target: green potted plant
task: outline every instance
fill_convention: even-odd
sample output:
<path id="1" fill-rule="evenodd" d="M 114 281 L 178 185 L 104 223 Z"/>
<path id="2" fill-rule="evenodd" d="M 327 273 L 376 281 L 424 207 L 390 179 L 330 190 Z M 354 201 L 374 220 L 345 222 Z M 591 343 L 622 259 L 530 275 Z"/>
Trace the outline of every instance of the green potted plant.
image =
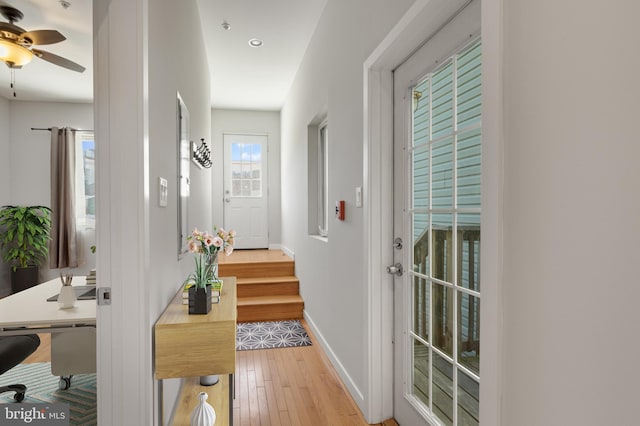
<path id="1" fill-rule="evenodd" d="M 48 257 L 48 244 L 50 239 L 51 219 L 51 209 L 44 206 L 4 206 L 0 211 L 0 247 L 3 260 L 9 264 L 12 268 L 11 282 L 13 292 L 17 292 L 37 284 L 38 278 L 38 266 Z"/>

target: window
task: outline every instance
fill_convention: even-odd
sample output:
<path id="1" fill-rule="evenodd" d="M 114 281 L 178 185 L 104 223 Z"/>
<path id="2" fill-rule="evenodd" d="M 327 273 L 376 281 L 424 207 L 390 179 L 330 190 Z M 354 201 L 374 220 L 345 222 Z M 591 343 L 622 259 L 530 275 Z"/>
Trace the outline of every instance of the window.
<path id="1" fill-rule="evenodd" d="M 231 170 L 232 186 L 231 195 L 234 197 L 244 197 L 242 198 L 262 197 L 262 145 L 259 143 L 239 143 L 233 142 L 231 145 Z"/>
<path id="2" fill-rule="evenodd" d="M 413 87 L 412 142 L 410 149 L 412 162 L 412 193 L 411 218 L 414 247 L 411 275 L 413 312 L 411 329 L 412 377 L 411 394 L 431 413 L 446 425 L 479 425 L 480 353 L 480 271 L 481 105 L 481 43 L 477 40 L 439 65 Z"/>
<path id="3" fill-rule="evenodd" d="M 328 130 L 326 121 L 319 126 L 318 133 L 318 170 L 317 185 L 318 207 L 318 232 L 320 236 L 326 237 L 328 234 L 328 163 L 327 146 Z"/>
<path id="4" fill-rule="evenodd" d="M 315 118 L 308 127 L 308 221 L 308 229 L 309 235 L 319 237 L 325 240 L 328 236 L 328 220 L 329 214 L 328 195 L 328 124 L 325 116 Z"/>
<path id="5" fill-rule="evenodd" d="M 77 226 L 80 228 L 95 228 L 95 222 L 96 202 L 95 195 L 95 147 L 94 136 L 92 132 L 82 131 L 76 132 L 76 166 L 75 179 L 76 183 L 75 187 L 76 191 L 76 210 Z"/>

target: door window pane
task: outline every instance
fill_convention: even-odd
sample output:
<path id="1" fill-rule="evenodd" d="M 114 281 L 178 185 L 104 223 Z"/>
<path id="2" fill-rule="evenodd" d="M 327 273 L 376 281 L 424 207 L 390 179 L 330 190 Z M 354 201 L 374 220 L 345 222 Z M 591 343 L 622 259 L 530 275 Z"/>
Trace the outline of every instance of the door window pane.
<path id="1" fill-rule="evenodd" d="M 432 286 L 432 292 L 433 304 L 432 308 L 433 316 L 433 330 L 432 341 L 434 345 L 449 355 L 453 356 L 453 340 L 454 336 L 453 321 L 454 312 L 453 290 L 448 287 L 434 283 Z"/>
<path id="2" fill-rule="evenodd" d="M 458 208 L 480 208 L 481 184 L 481 129 L 478 128 L 461 134 L 458 136 L 456 148 L 457 162 L 456 172 L 457 174 L 457 202 Z"/>
<path id="3" fill-rule="evenodd" d="M 479 425 L 479 383 L 469 376 L 464 371 L 460 370 L 458 372 L 458 425 L 465 426 L 475 426 Z"/>
<path id="4" fill-rule="evenodd" d="M 412 307 L 413 311 L 413 332 L 418 336 L 427 341 L 429 340 L 429 323 L 431 303 L 430 300 L 430 288 L 427 280 L 416 276 L 417 277 L 413 277 Z"/>
<path id="5" fill-rule="evenodd" d="M 469 125 L 479 122 L 481 117 L 481 43 L 476 43 L 459 55 L 456 62 L 457 76 L 457 116 L 458 128 L 461 129 Z"/>
<path id="6" fill-rule="evenodd" d="M 451 214 L 433 214 L 432 217 L 433 222 L 432 226 L 433 230 L 432 244 L 433 248 L 433 269 L 432 273 L 434 278 L 449 282 L 453 282 L 453 267 L 452 260 L 453 240 L 452 236 L 453 218 Z"/>
<path id="7" fill-rule="evenodd" d="M 432 204 L 433 209 L 453 208 L 453 176 L 454 172 L 453 163 L 453 138 L 446 138 L 446 139 L 433 143 L 432 150 L 431 190 Z"/>
<path id="8" fill-rule="evenodd" d="M 413 209 L 425 209 L 429 208 L 429 177 L 430 173 L 429 166 L 429 146 L 423 146 L 413 151 Z"/>
<path id="9" fill-rule="evenodd" d="M 250 143 L 231 143 L 231 155 L 232 197 L 262 197 L 262 146 L 258 143 L 254 144 Z"/>
<path id="10" fill-rule="evenodd" d="M 436 139 L 452 132 L 453 128 L 453 67 L 452 62 L 449 62 L 433 74 L 432 79 L 432 138 Z"/>
<path id="11" fill-rule="evenodd" d="M 430 267 L 429 250 L 429 236 L 428 232 L 429 226 L 429 215 L 425 213 L 416 213 L 413 217 L 413 236 L 414 240 L 413 245 L 414 256 L 413 263 L 413 270 L 418 273 L 425 275 L 429 274 Z"/>
<path id="12" fill-rule="evenodd" d="M 479 375 L 480 361 L 480 300 L 476 297 L 459 291 L 458 296 L 458 361 L 470 370 Z"/>
<path id="13" fill-rule="evenodd" d="M 433 411 L 445 425 L 453 425 L 453 366 L 449 361 L 434 352 L 433 357 Z"/>
<path id="14" fill-rule="evenodd" d="M 429 90 L 430 78 L 428 77 L 418 84 L 412 91 L 413 113 L 413 146 L 417 145 L 426 144 L 430 139 L 430 113 L 429 115 L 430 97 Z"/>
<path id="15" fill-rule="evenodd" d="M 430 380 L 429 351 L 428 347 L 416 340 L 413 340 L 412 354 L 413 362 L 413 367 L 412 371 L 413 375 L 413 394 L 423 403 L 427 406 L 429 406 L 429 384 Z"/>
<path id="16" fill-rule="evenodd" d="M 480 291 L 480 214 L 459 214 L 457 226 L 458 231 L 457 235 L 458 241 L 458 266 L 457 264 L 458 278 L 457 285 L 475 291 Z"/>

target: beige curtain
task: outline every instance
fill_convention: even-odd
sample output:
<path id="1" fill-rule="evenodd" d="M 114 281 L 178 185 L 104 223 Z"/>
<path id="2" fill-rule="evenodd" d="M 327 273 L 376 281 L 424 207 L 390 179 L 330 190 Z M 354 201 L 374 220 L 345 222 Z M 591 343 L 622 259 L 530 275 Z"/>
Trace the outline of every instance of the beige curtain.
<path id="1" fill-rule="evenodd" d="M 78 267 L 76 232 L 75 185 L 75 129 L 52 127 L 51 132 L 51 197 L 52 219 L 51 240 L 49 256 L 50 269 L 73 267 Z"/>

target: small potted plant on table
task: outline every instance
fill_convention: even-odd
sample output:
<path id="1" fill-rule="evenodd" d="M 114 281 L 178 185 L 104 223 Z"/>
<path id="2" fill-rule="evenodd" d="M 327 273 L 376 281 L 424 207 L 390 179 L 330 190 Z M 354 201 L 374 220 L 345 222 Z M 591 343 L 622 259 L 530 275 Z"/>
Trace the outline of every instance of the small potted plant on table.
<path id="1" fill-rule="evenodd" d="M 232 253 L 235 234 L 234 230 L 227 233 L 223 228 L 214 227 L 214 231 L 212 235 L 206 231 L 202 232 L 195 228 L 191 235 L 187 239 L 189 252 L 196 254 L 195 263 L 195 270 L 187 279 L 184 286 L 188 288 L 189 314 L 206 314 L 210 312 L 212 302 L 211 291 L 211 287 L 213 283 L 218 281 L 217 272 L 217 256 L 222 249 L 228 256 Z"/>

